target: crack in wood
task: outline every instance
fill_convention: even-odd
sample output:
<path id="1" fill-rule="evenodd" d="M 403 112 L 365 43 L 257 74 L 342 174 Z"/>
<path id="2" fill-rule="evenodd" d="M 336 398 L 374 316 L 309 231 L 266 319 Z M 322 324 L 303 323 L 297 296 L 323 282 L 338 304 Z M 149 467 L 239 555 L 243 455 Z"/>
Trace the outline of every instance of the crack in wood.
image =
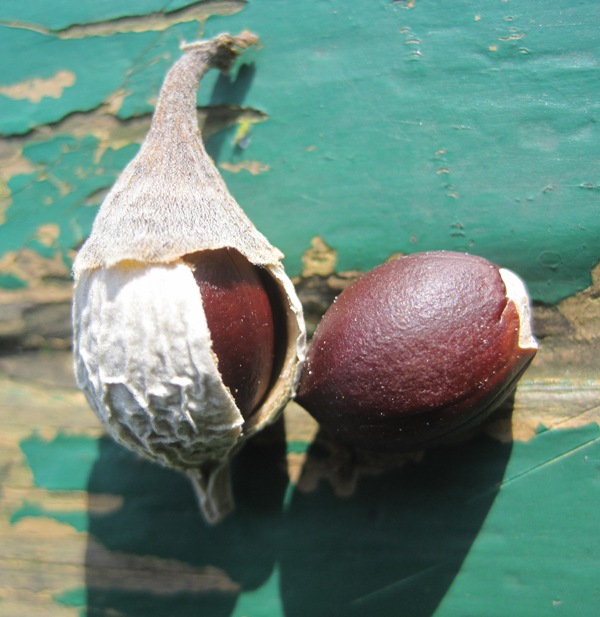
<path id="1" fill-rule="evenodd" d="M 108 36 L 120 33 L 133 32 L 160 31 L 180 23 L 196 21 L 202 24 L 212 15 L 231 15 L 241 10 L 246 4 L 246 0 L 203 0 L 178 9 L 155 12 L 139 15 L 129 15 L 103 21 L 75 24 L 59 29 L 51 29 L 37 23 L 14 20 L 0 22 L 0 25 L 34 31 L 43 34 L 56 36 L 62 39 L 78 39 L 93 36 Z"/>

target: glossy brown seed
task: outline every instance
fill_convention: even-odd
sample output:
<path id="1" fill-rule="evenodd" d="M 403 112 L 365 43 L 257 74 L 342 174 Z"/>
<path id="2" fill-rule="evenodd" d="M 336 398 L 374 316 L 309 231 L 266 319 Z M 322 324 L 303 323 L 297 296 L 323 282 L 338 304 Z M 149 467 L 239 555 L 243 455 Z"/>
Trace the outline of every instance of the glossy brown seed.
<path id="1" fill-rule="evenodd" d="M 275 351 L 275 321 L 269 296 L 257 268 L 238 252 L 230 248 L 200 252 L 195 256 L 193 273 L 199 288 L 215 355 L 223 382 L 229 389 L 242 415 L 246 420 L 259 405 L 268 389 L 273 371 Z"/>
<path id="2" fill-rule="evenodd" d="M 375 268 L 346 289 L 328 310 L 315 333 L 301 377 L 298 400 L 323 426 L 342 440 L 359 448 L 398 451 L 433 445 L 482 421 L 511 391 L 536 352 L 537 345 L 530 332 L 527 295 L 517 277 L 482 258 L 462 253 L 435 251 L 402 257 Z M 509 299 L 504 278 L 517 288 L 519 298 Z"/>

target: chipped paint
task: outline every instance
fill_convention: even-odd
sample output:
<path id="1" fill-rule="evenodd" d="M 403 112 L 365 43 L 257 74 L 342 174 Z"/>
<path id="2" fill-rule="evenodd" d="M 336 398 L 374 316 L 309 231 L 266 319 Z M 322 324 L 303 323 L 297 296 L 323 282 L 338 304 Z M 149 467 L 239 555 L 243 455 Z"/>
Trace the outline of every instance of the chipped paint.
<path id="1" fill-rule="evenodd" d="M 253 175 L 257 175 L 270 171 L 270 166 L 259 161 L 246 159 L 246 160 L 233 163 L 225 161 L 218 164 L 220 168 L 233 173 L 237 173 L 241 171 L 247 171 Z"/>
<path id="2" fill-rule="evenodd" d="M 311 239 L 311 247 L 304 252 L 302 258 L 303 267 L 302 272 L 302 277 L 310 277 L 314 275 L 323 276 L 328 276 L 334 273 L 337 260 L 337 252 L 323 240 L 321 236 L 316 236 Z"/>
<path id="3" fill-rule="evenodd" d="M 16 280 L 21 281 L 20 286 L 37 288 L 44 287 L 48 278 L 54 278 L 70 280 L 70 269 L 64 260 L 64 256 L 58 251 L 52 251 L 50 255 L 40 255 L 36 250 L 26 248 L 18 251 L 7 251 L 0 259 L 0 275 L 11 276 Z M 48 224 L 39 227 L 36 234 L 41 244 L 47 247 L 53 247 L 58 237 L 55 224 Z M 40 238 L 40 229 L 42 234 Z"/>
<path id="4" fill-rule="evenodd" d="M 11 411 L 0 401 L 2 440 L 0 464 L 13 461 L 0 494 L 0 567 L 11 561 L 0 594 L 4 607 L 10 596 L 12 614 L 20 615 L 35 599 L 19 591 L 28 586 L 52 592 L 35 600 L 50 615 L 52 604 L 124 610 L 134 598 L 152 596 L 152 609 L 146 603 L 145 616 L 161 615 L 162 600 L 169 601 L 169 610 L 182 614 L 191 593 L 197 610 L 212 593 L 241 607 L 269 606 L 268 617 L 329 613 L 340 607 L 351 615 L 357 603 L 371 614 L 387 614 L 399 605 L 423 604 L 420 587 L 402 581 L 418 579 L 424 567 L 433 567 L 436 573 L 425 597 L 441 603 L 435 615 L 456 615 L 478 602 L 478 613 L 500 617 L 493 609 L 499 601 L 537 607 L 555 593 L 567 607 L 580 604 L 580 586 L 593 584 L 600 544 L 592 532 L 600 496 L 596 486 L 596 464 L 600 455 L 599 425 L 589 422 L 577 428 L 539 427 L 526 443 L 499 444 L 481 437 L 425 456 L 421 453 L 382 468 L 383 456 L 366 459 L 339 451 L 332 457 L 315 434 L 316 424 L 303 422 L 303 411 L 295 404 L 286 410 L 288 466 L 293 483 L 288 484 L 283 508 L 275 514 L 260 501 L 222 529 L 206 530 L 197 517 L 193 495 L 181 497 L 181 487 L 167 470 L 141 461 L 114 445 L 103 452 L 97 437 L 47 429 L 45 437 L 28 434 L 28 426 L 5 422 Z M 26 417 L 47 428 L 90 414 L 63 402 L 56 417 L 43 402 L 38 415 Z M 274 555 L 277 584 L 273 584 L 270 566 L 259 582 L 248 585 L 246 572 L 257 568 L 258 546 Z M 553 391 L 539 387 L 539 406 L 548 406 L 556 396 L 568 396 L 568 390 Z M 578 563 L 578 580 L 563 576 L 564 559 Z M 527 587 L 526 592 L 504 580 L 505 572 L 516 572 Z M 373 576 L 364 578 L 364 559 L 370 560 L 367 547 L 376 547 L 376 561 L 368 567 Z M 326 556 L 342 544 L 348 558 L 341 563 Z M 554 533 L 564 514 L 581 522 Z M 457 561 L 450 579 L 439 575 L 453 559 Z M 52 390 L 39 386 L 40 400 L 52 401 Z M 94 493 L 91 488 L 112 487 L 113 493 Z M 358 576 L 360 587 L 347 586 L 347 580 Z M 513 550 L 527 541 L 527 553 Z M 22 397 L 21 410 L 31 409 Z M 26 458 L 18 458 L 19 442 Z M 599 599 L 591 592 L 590 607 Z"/>
<path id="5" fill-rule="evenodd" d="M 62 39 L 77 39 L 94 36 L 108 36 L 125 33 L 137 33 L 149 31 L 163 31 L 177 24 L 189 22 L 203 22 L 212 15 L 230 15 L 242 9 L 245 4 L 244 0 L 202 0 L 180 8 L 169 9 L 168 7 L 160 11 L 136 15 L 128 15 L 102 21 L 73 25 L 63 28 L 48 28 L 38 23 L 13 20 L 6 22 L 0 21 L 0 25 L 5 24 L 11 27 L 34 31 L 43 34 L 56 36 Z"/>
<path id="6" fill-rule="evenodd" d="M 593 344 L 600 345 L 600 262 L 592 269 L 592 284 L 584 290 L 560 302 L 557 307 L 560 313 L 564 315 L 573 329 L 573 337 L 577 340 Z"/>
<path id="7" fill-rule="evenodd" d="M 33 287 L 42 283 L 49 270 L 54 274 L 69 275 L 71 248 L 82 241 L 102 198 L 114 181 L 119 170 L 133 156 L 149 127 L 150 113 L 128 120 L 120 120 L 103 108 L 92 112 L 73 114 L 57 124 L 38 128 L 26 136 L 0 141 L 0 187 L 4 186 L 6 198 L 0 207 L 0 216 L 6 224 L 0 227 L 0 288 Z M 225 128 L 235 126 L 241 122 L 262 123 L 268 116 L 259 110 L 238 105 L 218 105 L 198 109 L 199 122 L 208 138 Z M 262 162 L 244 159 L 234 163 L 222 162 L 231 171 L 247 170 L 252 174 L 264 173 L 270 168 Z M 55 270 L 60 259 L 64 261 L 61 273 Z M 32 254 L 32 250 L 39 252 L 39 260 Z M 42 260 L 51 260 L 44 268 Z M 63 216 L 68 217 L 68 225 L 64 221 Z M 72 212 L 77 203 L 77 213 Z"/>
<path id="8" fill-rule="evenodd" d="M 524 615 L 552 613 L 595 615 L 600 599 L 596 576 L 600 552 L 597 527 L 600 393 L 598 354 L 599 310 L 597 146 L 599 139 L 594 92 L 598 71 L 592 0 L 564 8 L 557 3 L 505 3 L 384 2 L 379 4 L 331 2 L 174 2 L 163 12 L 159 0 L 142 0 L 133 8 L 115 0 L 43 11 L 38 1 L 2 6 L 0 48 L 18 60 L 5 66 L 2 86 L 22 85 L 70 71 L 76 80 L 57 97 L 0 100 L 0 274 L 0 338 L 27 347 L 63 345 L 61 354 L 28 353 L 0 357 L 0 613 L 70 617 L 85 613 L 269 615 L 394 614 L 398 609 L 442 617 L 468 613 L 502 617 L 505 606 L 517 606 Z M 182 40 L 251 26 L 264 42 L 253 69 L 239 81 L 211 74 L 199 96 L 201 121 L 212 152 L 234 194 L 264 232 L 287 254 L 286 265 L 295 277 L 312 329 L 333 298 L 361 273 L 397 252 L 466 247 L 524 275 L 537 300 L 534 319 L 543 346 L 516 393 L 513 414 L 487 426 L 489 434 L 388 471 L 353 477 L 352 464 L 329 469 L 315 440 L 316 427 L 296 405 L 286 410 L 288 484 L 279 461 L 266 457 L 263 472 L 243 479 L 242 512 L 222 529 L 207 530 L 197 519 L 193 497 L 164 470 L 133 459 L 106 445 L 82 395 L 74 390 L 68 353 L 69 270 L 72 253 L 88 233 L 98 204 L 145 134 L 158 87 Z M 254 119 L 264 121 L 249 139 L 236 143 L 236 129 Z M 54 367 L 65 364 L 65 376 L 59 388 Z M 255 164 L 268 166 L 268 173 L 251 174 Z"/>
<path id="9" fill-rule="evenodd" d="M 111 154 L 116 165 L 101 183 L 103 154 L 135 146 L 143 134 L 161 78 L 181 42 L 205 27 L 206 15 L 193 11 L 208 10 L 207 32 L 248 27 L 250 21 L 265 38 L 254 72 L 236 87 L 212 74 L 200 94 L 202 104 L 268 107 L 269 117 L 245 149 L 226 137 L 214 149 L 218 164 L 251 173 L 232 173 L 227 183 L 264 233 L 283 248 L 292 275 L 300 271 L 302 251 L 314 235 L 324 235 L 337 247 L 341 269 L 367 269 L 383 261 L 389 253 L 441 248 L 469 250 L 521 273 L 536 299 L 552 304 L 586 287 L 597 256 L 592 255 L 597 236 L 594 225 L 577 226 L 559 205 L 567 202 L 581 213 L 580 220 L 592 220 L 598 192 L 576 189 L 591 182 L 597 125 L 585 123 L 588 108 L 580 105 L 592 80 L 584 72 L 595 70 L 586 58 L 587 32 L 584 26 L 574 26 L 579 36 L 555 38 L 562 26 L 550 9 L 537 15 L 544 29 L 527 30 L 528 8 L 515 8 L 508 23 L 502 7 L 487 8 L 468 32 L 474 54 L 446 53 L 466 40 L 454 34 L 468 31 L 457 6 L 441 19 L 433 4 L 414 4 L 412 11 L 399 10 L 406 2 L 340 11 L 324 4 L 302 22 L 310 42 L 306 57 L 322 58 L 315 69 L 292 81 L 298 62 L 288 43 L 295 35 L 284 28 L 272 29 L 272 23 L 287 24 L 294 6 L 284 3 L 274 9 L 258 4 L 194 3 L 159 14 L 156 3 L 148 3 L 151 18 L 141 31 L 123 19 L 144 22 L 143 9 L 134 17 L 112 5 L 105 7 L 97 24 L 86 12 L 44 18 L 45 34 L 12 27 L 6 28 L 5 45 L 23 44 L 34 55 L 52 38 L 56 59 L 48 55 L 43 77 L 69 69 L 78 79 L 58 100 L 45 98 L 32 109 L 0 108 L 5 131 L 30 133 L 14 149 L 17 164 L 32 165 L 18 150 L 35 139 L 74 129 L 82 144 L 78 157 L 84 160 L 90 134 L 97 139 L 91 166 L 73 154 L 62 174 L 49 168 L 43 196 L 26 187 L 22 173 L 5 171 L 1 214 L 7 234 L 0 232 L 0 246 L 15 250 L 43 223 L 61 225 L 60 246 L 66 255 L 88 234 L 94 209 L 127 157 Z M 485 51 L 490 40 L 526 33 L 530 53 L 518 70 L 500 70 L 512 57 L 503 43 L 492 60 Z M 520 126 L 542 116 L 555 135 L 554 156 L 546 157 L 542 140 L 524 136 Z M 341 42 L 347 20 L 370 24 L 363 49 L 347 50 Z M 536 255 L 559 244 L 564 244 L 563 261 L 553 269 L 536 261 Z M 538 94 L 530 72 L 571 84 L 567 90 L 546 89 Z M 49 218 L 33 220 L 33 228 L 19 229 L 38 203 L 48 205 Z M 525 217 L 523 197 L 531 195 L 531 181 L 537 177 L 541 187 L 556 186 L 554 190 L 534 195 Z M 432 170 L 431 154 L 442 142 L 452 159 Z M 320 84 L 322 106 L 305 100 L 313 79 Z M 172 19 L 180 9 L 193 20 L 153 26 L 155 17 Z M 554 74 L 545 50 L 566 47 Z M 465 224 L 467 239 L 453 236 L 451 225 L 459 216 Z M 25 8 L 6 22 L 30 22 L 32 13 Z M 378 71 L 359 71 L 349 91 L 349 74 L 362 65 L 379 67 Z M 75 36 L 76 28 L 89 26 L 84 38 L 58 38 L 52 31 Z M 320 37 L 328 33 L 333 44 L 320 56 Z M 83 44 L 88 50 L 85 71 L 75 60 L 83 55 Z M 42 77 L 15 72 L 13 82 Z M 270 211 L 273 203 L 286 204 L 286 214 Z M 349 95 L 359 91 L 378 94 L 375 107 L 371 96 Z M 556 161 L 578 160 L 576 171 Z M 428 52 L 408 64 L 416 48 Z M 425 90 L 430 83 L 439 84 L 434 97 Z M 93 34 L 98 27 L 109 28 L 103 36 Z M 320 80 L 320 73 L 337 78 Z M 58 191 L 50 195 L 53 181 Z"/>
<path id="10" fill-rule="evenodd" d="M 54 76 L 47 78 L 34 78 L 22 82 L 9 85 L 0 85 L 0 94 L 15 99 L 26 99 L 37 104 L 46 97 L 55 98 L 60 98 L 66 88 L 73 86 L 76 80 L 76 76 L 73 72 L 65 70 L 60 70 Z"/>

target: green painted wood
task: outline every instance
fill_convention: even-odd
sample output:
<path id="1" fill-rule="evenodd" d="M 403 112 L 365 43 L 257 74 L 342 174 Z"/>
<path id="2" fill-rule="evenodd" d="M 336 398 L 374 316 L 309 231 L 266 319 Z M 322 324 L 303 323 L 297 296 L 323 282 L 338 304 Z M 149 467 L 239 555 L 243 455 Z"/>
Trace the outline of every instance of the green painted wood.
<path id="1" fill-rule="evenodd" d="M 27 517 L 49 517 L 90 534 L 86 563 L 88 588 L 65 590 L 56 596 L 57 603 L 87 605 L 88 614 L 160 615 L 262 615 L 269 617 L 356 615 L 484 615 L 504 617 L 508 606 L 517 607 L 521 615 L 595 615 L 600 597 L 596 576 L 600 553 L 596 513 L 600 503 L 600 493 L 596 479 L 600 457 L 600 432 L 597 424 L 587 424 L 574 430 L 541 430 L 531 441 L 504 445 L 486 438 L 428 454 L 423 461 L 400 470 L 360 479 L 353 495 L 339 498 L 323 480 L 313 492 L 303 491 L 291 484 L 279 464 L 286 445 L 279 440 L 243 451 L 235 468 L 237 512 L 217 528 L 206 527 L 199 519 L 195 500 L 187 481 L 178 474 L 141 460 L 112 441 L 62 433 L 50 440 L 32 437 L 20 443 L 38 486 L 56 491 L 84 489 L 91 495 L 108 493 L 122 498 L 122 506 L 113 512 L 51 511 L 29 503 L 13 514 L 12 525 Z M 97 542 L 117 555 L 150 555 L 162 561 L 167 574 L 175 561 L 189 565 L 198 577 L 203 568 L 215 566 L 232 587 L 203 591 L 192 586 L 174 596 L 164 591 L 152 595 L 128 586 L 108 588 L 104 577 L 94 578 L 95 569 L 105 566 L 94 548 Z M 89 475 L 74 482 L 73 459 L 78 457 Z M 324 456 L 305 443 L 309 460 Z M 112 566 L 125 568 L 123 557 Z"/>
<path id="2" fill-rule="evenodd" d="M 483 255 L 524 275 L 536 300 L 555 302 L 589 285 L 591 268 L 599 260 L 597 148 L 598 138 L 598 45 L 594 25 L 600 9 L 592 0 L 567 7 L 555 2 L 465 2 L 456 2 L 305 3 L 253 1 L 235 15 L 209 18 L 206 33 L 251 27 L 262 36 L 264 47 L 256 57 L 255 68 L 232 83 L 213 74 L 200 96 L 201 103 L 242 103 L 270 114 L 268 120 L 252 127 L 250 144 L 243 150 L 234 144 L 233 131 L 213 142 L 212 152 L 219 162 L 258 161 L 269 170 L 256 176 L 224 171 L 228 184 L 262 230 L 285 251 L 290 272 L 300 271 L 300 256 L 317 233 L 338 251 L 340 269 L 371 268 L 393 252 L 443 248 L 466 250 Z M 4 87 L 33 78 L 50 79 L 61 70 L 75 77 L 58 98 L 48 96 L 36 101 L 0 95 L 0 132 L 15 136 L 78 111 L 91 113 L 122 89 L 127 90 L 115 114 L 121 121 L 150 111 L 165 69 L 176 55 L 180 39 L 193 39 L 199 28 L 192 22 L 157 30 L 63 39 L 57 34 L 4 25 L 0 39 L 4 55 L 20 58 L 7 66 L 2 79 Z M 68 188 L 42 213 L 29 220 L 29 211 L 39 210 L 40 195 L 26 191 L 24 184 L 37 180 L 35 174 L 12 178 L 7 187 L 11 198 L 0 238 L 1 250 L 12 250 L 14 243 L 26 244 L 34 220 L 42 218 L 61 227 L 59 248 L 66 252 L 89 231 L 90 212 L 74 235 L 70 226 L 82 203 L 110 184 L 119 170 L 98 163 L 98 144 L 79 144 L 71 160 L 39 163 L 22 154 L 40 174 L 49 174 Z M 57 29 L 89 19 L 92 10 L 86 2 L 68 19 L 72 4 L 64 2 L 51 17 L 35 2 L 18 14 L 12 6 L 1 21 L 19 18 Z M 93 20 L 115 18 L 124 12 L 114 2 Z M 154 2 L 136 8 L 142 25 L 143 12 L 157 9 Z M 116 167 L 123 166 L 131 151 L 122 152 Z M 100 181 L 94 168 L 111 176 Z M 78 172 L 76 188 L 70 179 Z"/>
<path id="3" fill-rule="evenodd" d="M 408 11 L 405 2 L 360 3 L 316 2 L 296 13 L 294 2 L 253 2 L 239 15 L 209 21 L 207 33 L 249 25 L 262 35 L 264 46 L 247 102 L 268 112 L 271 121 L 258 125 L 245 155 L 269 163 L 271 172 L 251 181 L 242 175 L 227 180 L 239 197 L 287 251 L 292 271 L 310 237 L 318 233 L 339 251 L 340 269 L 368 269 L 394 252 L 449 248 L 479 253 L 524 275 L 536 299 L 553 302 L 589 284 L 589 269 L 600 259 L 598 168 L 598 39 L 595 26 L 600 10 L 593 0 L 566 7 L 556 2 L 418 2 Z"/>
<path id="4" fill-rule="evenodd" d="M 248 106 L 254 120 L 249 126 L 240 122 L 209 137 L 208 145 L 230 188 L 260 229 L 285 252 L 289 273 L 298 274 L 312 236 L 319 235 L 338 252 L 338 270 L 369 269 L 392 253 L 441 248 L 481 254 L 523 275 L 537 300 L 553 304 L 589 286 L 592 267 L 600 260 L 598 148 L 599 81 L 598 2 L 588 0 L 569 5 L 555 0 L 268 1 L 169 2 L 54 2 L 6 0 L 0 7 L 0 51 L 6 61 L 0 81 L 0 289 L 45 291 L 54 277 L 27 277 L 12 267 L 12 257 L 30 249 L 41 264 L 59 262 L 66 278 L 74 250 L 87 235 L 103 195 L 139 147 L 165 70 L 177 56 L 180 42 L 224 30 L 253 29 L 263 44 L 230 79 L 211 72 L 199 93 L 199 105 Z M 351 496 L 340 497 L 317 469 L 335 470 L 321 444 L 294 429 L 241 454 L 236 471 L 239 511 L 221 527 L 209 529 L 200 521 L 191 490 L 182 477 L 140 460 L 102 437 L 82 397 L 52 381 L 30 386 L 28 374 L 1 381 L 0 397 L 0 613 L 23 615 L 274 617 L 354 615 L 414 616 L 596 615 L 600 599 L 597 572 L 600 555 L 596 513 L 600 505 L 597 378 L 592 330 L 596 292 L 591 287 L 575 310 L 547 314 L 545 362 L 525 387 L 536 393 L 519 406 L 517 418 L 551 416 L 557 421 L 506 444 L 483 436 L 460 448 L 434 452 L 420 464 L 361 478 Z M 572 341 L 568 351 L 552 346 L 554 332 Z M 585 384 L 576 381 L 578 356 L 586 358 Z"/>

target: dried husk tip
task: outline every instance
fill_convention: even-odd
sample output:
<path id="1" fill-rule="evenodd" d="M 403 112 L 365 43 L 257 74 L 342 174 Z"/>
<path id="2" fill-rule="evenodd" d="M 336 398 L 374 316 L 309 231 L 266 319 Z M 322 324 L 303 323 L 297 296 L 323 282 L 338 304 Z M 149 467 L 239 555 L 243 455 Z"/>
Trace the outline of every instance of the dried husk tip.
<path id="1" fill-rule="evenodd" d="M 281 263 L 282 254 L 257 230 L 228 191 L 223 179 L 205 150 L 197 125 L 196 92 L 201 78 L 210 67 L 227 71 L 238 54 L 258 39 L 253 33 L 243 32 L 236 36 L 226 34 L 182 46 L 184 53 L 167 74 L 160 93 L 150 130 L 135 158 L 126 167 L 103 202 L 90 235 L 74 262 L 75 291 L 73 305 L 74 339 L 74 363 L 77 380 L 93 409 L 116 440 L 145 456 L 186 473 L 192 481 L 207 521 L 218 522 L 233 506 L 229 482 L 228 459 L 246 438 L 277 418 L 284 405 L 294 395 L 305 350 L 305 331 L 301 305 Z M 223 248 L 235 250 L 269 276 L 283 306 L 285 347 L 278 362 L 279 370 L 258 410 L 245 420 L 219 374 L 199 291 L 186 256 Z"/>

